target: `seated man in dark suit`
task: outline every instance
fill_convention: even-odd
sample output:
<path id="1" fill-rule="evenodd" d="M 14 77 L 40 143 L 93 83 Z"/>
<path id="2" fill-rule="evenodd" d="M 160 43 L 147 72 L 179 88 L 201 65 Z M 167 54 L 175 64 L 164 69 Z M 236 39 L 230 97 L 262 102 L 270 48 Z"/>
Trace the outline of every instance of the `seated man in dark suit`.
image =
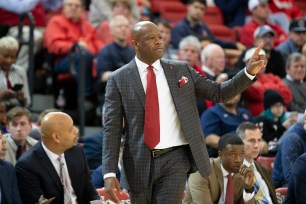
<path id="1" fill-rule="evenodd" d="M 244 158 L 244 145 L 242 140 L 237 135 L 231 134 L 227 134 L 222 136 L 218 142 L 219 157 L 210 159 L 212 167 L 212 174 L 206 178 L 202 177 L 198 171 L 196 173 L 190 174 L 188 181 L 188 185 L 184 202 L 185 204 L 190 203 L 204 204 L 211 203 L 249 203 L 247 204 L 255 203 L 253 181 L 254 174 L 252 169 L 244 165 L 242 166 Z"/>
<path id="2" fill-rule="evenodd" d="M 285 198 L 285 202 L 283 203 L 291 203 L 300 204 L 305 203 L 306 197 L 306 193 L 305 195 L 306 189 L 306 180 L 305 176 L 306 160 L 306 152 L 299 157 L 298 157 L 295 163 L 294 164 L 288 186 L 288 190 Z"/>
<path id="3" fill-rule="evenodd" d="M 17 183 L 14 166 L 10 163 L 6 161 L 2 161 L 5 159 L 6 147 L 6 143 L 5 139 L 1 133 L 1 130 L 0 133 L 0 190 L 1 188 L 0 195 L 1 195 L 0 199 L 0 203 L 3 204 L 21 204 L 21 201 Z"/>
<path id="4" fill-rule="evenodd" d="M 271 172 L 264 166 L 255 160 L 260 153 L 261 149 L 262 135 L 260 130 L 254 123 L 248 122 L 244 122 L 239 125 L 237 129 L 237 133 L 239 137 L 243 140 L 244 144 L 244 164 L 248 167 L 254 168 L 255 179 L 254 177 L 254 188 L 255 198 L 256 202 L 261 203 L 278 203 L 273 183 L 272 182 Z"/>
<path id="5" fill-rule="evenodd" d="M 52 112 L 43 117 L 41 124 L 41 134 L 42 142 L 39 142 L 28 151 L 21 157 L 16 165 L 16 172 L 21 196 L 23 203 L 37 203 L 41 195 L 49 199 L 55 197 L 54 201 L 51 203 L 70 203 L 87 204 L 91 201 L 100 199 L 95 189 L 92 184 L 85 156 L 82 149 L 78 146 L 76 146 L 78 138 L 78 129 L 74 126 L 73 121 L 69 115 L 61 112 Z"/>

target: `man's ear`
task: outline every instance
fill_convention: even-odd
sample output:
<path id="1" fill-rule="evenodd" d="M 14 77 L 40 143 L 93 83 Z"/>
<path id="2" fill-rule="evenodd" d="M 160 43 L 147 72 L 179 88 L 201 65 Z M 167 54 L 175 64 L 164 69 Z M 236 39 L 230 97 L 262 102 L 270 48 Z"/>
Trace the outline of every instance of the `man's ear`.
<path id="1" fill-rule="evenodd" d="M 10 126 L 8 122 L 6 125 L 6 129 L 10 134 Z"/>
<path id="2" fill-rule="evenodd" d="M 138 41 L 134 40 L 132 40 L 132 45 L 136 51 L 138 48 Z"/>
<path id="3" fill-rule="evenodd" d="M 60 138 L 61 140 L 60 135 L 58 132 L 53 132 L 52 134 L 52 138 L 55 143 L 60 143 Z"/>
<path id="4" fill-rule="evenodd" d="M 222 151 L 218 151 L 218 156 L 220 157 L 224 156 L 223 155 Z"/>

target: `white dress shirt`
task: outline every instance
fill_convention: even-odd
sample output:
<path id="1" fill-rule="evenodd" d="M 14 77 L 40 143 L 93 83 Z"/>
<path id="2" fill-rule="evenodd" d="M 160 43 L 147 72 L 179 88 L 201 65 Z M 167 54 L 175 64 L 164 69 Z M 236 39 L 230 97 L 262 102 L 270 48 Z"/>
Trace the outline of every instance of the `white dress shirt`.
<path id="1" fill-rule="evenodd" d="M 226 193 L 227 184 L 228 180 L 227 175 L 228 177 L 229 173 L 227 170 L 225 170 L 221 163 L 221 169 L 223 176 L 223 182 L 224 184 L 223 189 L 224 187 L 223 192 L 220 197 L 218 204 L 223 204 L 225 203 Z M 243 191 L 243 198 L 244 202 L 248 202 L 250 200 L 254 197 L 254 192 L 252 193 L 246 193 L 244 189 Z M 233 177 L 233 174 L 232 175 Z"/>
<path id="2" fill-rule="evenodd" d="M 42 142 L 42 146 L 50 160 L 54 167 L 59 177 L 60 177 L 60 165 L 58 159 L 59 155 L 56 154 L 49 150 Z M 64 167 L 63 171 L 66 171 L 68 176 L 67 180 L 68 184 L 67 185 L 71 186 L 73 192 L 71 192 L 71 200 L 73 204 L 76 204 L 77 202 L 77 198 L 74 192 L 74 190 L 72 186 L 70 177 L 68 169 L 66 163 L 64 153 L 61 154 L 62 160 L 63 164 L 64 162 L 63 169 Z"/>
<path id="3" fill-rule="evenodd" d="M 160 63 L 160 60 L 156 60 L 152 65 L 154 68 L 154 72 L 156 76 L 156 80 L 158 95 L 159 106 L 160 124 L 160 143 L 154 149 L 163 149 L 175 146 L 183 145 L 188 143 L 182 131 L 181 126 L 174 104 L 172 97 L 164 71 Z M 142 62 L 135 56 L 135 59 L 143 86 L 145 92 L 146 92 L 147 82 L 148 65 Z"/>

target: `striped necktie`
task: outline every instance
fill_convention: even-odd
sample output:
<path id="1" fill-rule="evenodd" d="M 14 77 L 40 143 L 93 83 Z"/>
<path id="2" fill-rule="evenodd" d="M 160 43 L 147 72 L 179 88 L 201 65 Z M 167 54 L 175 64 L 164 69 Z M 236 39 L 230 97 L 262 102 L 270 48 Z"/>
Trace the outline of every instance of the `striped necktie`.
<path id="1" fill-rule="evenodd" d="M 254 164 L 253 164 L 249 167 L 253 169 L 254 173 L 254 185 L 255 197 L 256 203 L 261 204 L 269 204 L 269 202 L 266 197 L 265 197 L 261 187 L 259 181 L 256 177 L 255 169 Z"/>
<path id="2" fill-rule="evenodd" d="M 57 159 L 60 165 L 60 179 L 63 186 L 64 192 L 64 204 L 72 204 L 74 203 L 72 199 L 73 194 L 73 190 L 71 185 L 69 185 L 68 178 L 68 173 L 64 167 L 64 165 L 65 165 L 61 154 Z"/>

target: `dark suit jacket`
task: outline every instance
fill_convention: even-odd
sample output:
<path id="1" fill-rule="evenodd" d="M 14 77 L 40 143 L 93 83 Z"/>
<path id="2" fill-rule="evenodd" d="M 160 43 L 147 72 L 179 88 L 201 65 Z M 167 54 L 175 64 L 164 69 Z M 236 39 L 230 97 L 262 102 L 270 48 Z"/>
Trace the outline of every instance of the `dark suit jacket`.
<path id="1" fill-rule="evenodd" d="M 1 199 L 0 203 L 3 204 L 19 204 L 23 203 L 21 201 L 17 183 L 14 166 L 10 163 L 5 161 L 0 160 L 0 179 L 1 195 Z"/>
<path id="2" fill-rule="evenodd" d="M 62 204 L 64 192 L 60 179 L 54 167 L 42 146 L 41 142 L 39 142 L 26 152 L 18 161 L 15 167 L 21 196 L 23 203 L 28 204 L 33 204 L 38 202 L 40 196 L 42 195 L 46 198 L 56 197 L 52 204 Z M 92 200 L 100 199 L 91 182 L 91 179 L 84 154 L 82 150 L 79 146 L 75 146 L 65 152 L 65 158 L 72 185 L 76 195 L 78 204 L 87 204 Z"/>
<path id="3" fill-rule="evenodd" d="M 186 191 L 186 195 L 183 204 L 190 204 L 194 203 L 199 204 L 218 204 L 224 188 L 224 183 L 223 176 L 221 168 L 221 163 L 220 158 L 211 158 L 212 173 L 208 178 L 203 178 L 198 172 L 191 174 L 188 180 L 188 187 Z M 244 182 L 240 174 L 234 174 L 233 179 L 235 189 L 234 190 L 234 194 L 235 204 L 244 204 L 243 196 Z M 249 204 L 255 204 L 254 198 L 247 202 Z"/>
<path id="4" fill-rule="evenodd" d="M 278 203 L 274 186 L 272 182 L 272 176 L 270 171 L 264 166 L 258 162 L 256 161 L 254 161 L 256 168 L 259 172 L 264 180 L 269 190 L 270 196 L 273 203 L 276 204 Z"/>
<path id="5" fill-rule="evenodd" d="M 148 186 L 150 176 L 151 152 L 144 143 L 144 122 L 145 92 L 139 74 L 135 59 L 133 59 L 130 63 L 112 73 L 108 80 L 105 98 L 105 113 L 102 163 L 103 173 L 116 172 L 118 163 L 120 144 L 122 133 L 122 120 L 124 117 L 125 127 L 123 155 L 123 164 L 124 174 L 122 173 L 121 182 L 124 188 L 131 189 L 136 192 L 140 192 Z M 221 85 L 202 76 L 184 62 L 160 59 L 167 80 L 177 114 L 180 121 L 182 130 L 189 144 L 191 150 L 189 154 L 192 168 L 196 166 L 202 176 L 206 177 L 210 175 L 211 171 L 206 145 L 203 139 L 202 130 L 196 104 L 196 98 L 206 99 L 218 102 L 223 102 L 233 97 L 248 87 L 253 82 L 246 75 L 244 71 L 240 72 L 231 80 L 221 84 Z M 178 82 L 183 76 L 188 78 L 188 82 L 181 88 L 178 86 Z M 196 170 L 193 168 L 191 172 Z"/>

